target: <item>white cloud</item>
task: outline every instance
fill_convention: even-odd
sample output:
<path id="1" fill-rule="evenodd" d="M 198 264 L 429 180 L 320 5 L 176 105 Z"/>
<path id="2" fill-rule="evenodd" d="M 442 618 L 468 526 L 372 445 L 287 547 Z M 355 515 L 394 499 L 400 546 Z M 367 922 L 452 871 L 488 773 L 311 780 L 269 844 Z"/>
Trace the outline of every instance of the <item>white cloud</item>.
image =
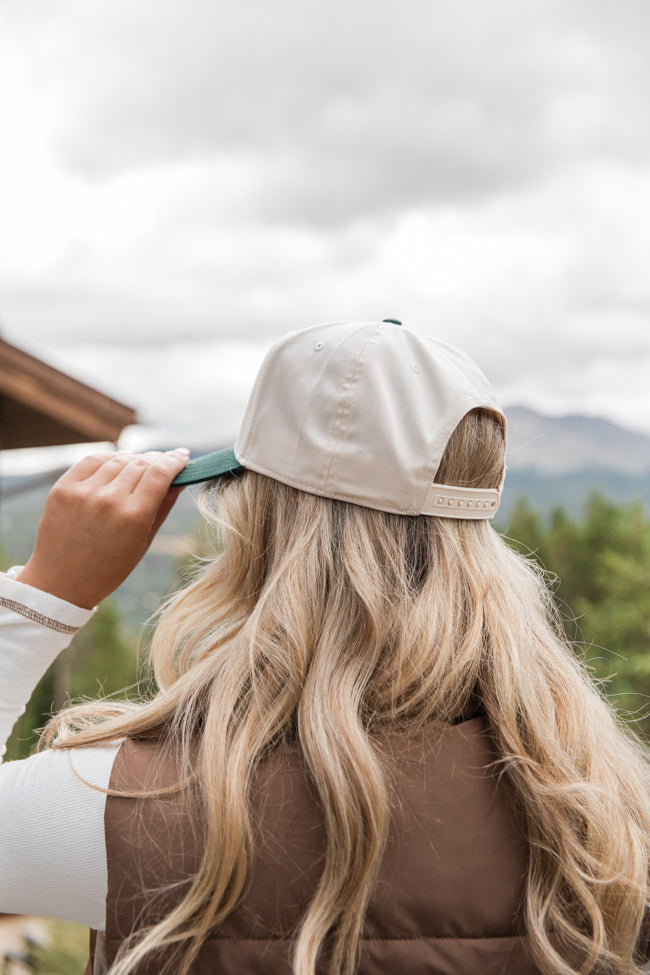
<path id="1" fill-rule="evenodd" d="M 134 408 L 144 429 L 138 433 L 128 433 L 129 443 L 162 443 L 164 437 L 188 441 L 187 446 L 215 448 L 231 442 L 237 432 L 248 396 L 268 343 L 226 341 L 176 342 L 164 345 L 138 346 L 97 346 L 91 343 L 59 349 L 43 345 L 40 349 L 50 363 Z"/>
<path id="2" fill-rule="evenodd" d="M 0 163 L 0 315 L 7 338 L 39 350 L 142 410 L 144 416 L 168 429 L 173 415 L 187 428 L 206 403 L 231 425 L 237 422 L 254 361 L 276 335 L 324 319 L 396 317 L 472 351 L 503 395 L 555 408 L 600 410 L 637 422 L 629 380 L 650 353 L 647 211 L 650 204 L 648 102 L 650 66 L 642 40 L 650 9 L 638 0 L 579 2 L 499 0 L 455 5 L 407 0 L 398 9 L 362 3 L 247 2 L 224 8 L 206 0 L 148 0 L 89 5 L 77 0 L 9 1 L 2 10 L 0 86 L 13 94 L 0 105 L 3 151 Z"/>

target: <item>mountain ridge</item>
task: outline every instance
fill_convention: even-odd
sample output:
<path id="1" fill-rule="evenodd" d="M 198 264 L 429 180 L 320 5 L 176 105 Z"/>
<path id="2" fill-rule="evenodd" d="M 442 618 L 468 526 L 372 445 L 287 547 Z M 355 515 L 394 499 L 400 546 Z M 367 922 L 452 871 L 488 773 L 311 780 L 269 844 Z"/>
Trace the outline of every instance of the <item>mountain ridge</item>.
<path id="1" fill-rule="evenodd" d="M 543 475 L 570 474 L 592 470 L 600 472 L 607 470 L 642 478 L 650 472 L 650 436 L 630 429 L 606 419 L 575 414 L 556 416 L 543 414 L 524 406 L 513 406 L 505 410 L 508 428 L 507 465 L 510 470 L 535 472 Z"/>

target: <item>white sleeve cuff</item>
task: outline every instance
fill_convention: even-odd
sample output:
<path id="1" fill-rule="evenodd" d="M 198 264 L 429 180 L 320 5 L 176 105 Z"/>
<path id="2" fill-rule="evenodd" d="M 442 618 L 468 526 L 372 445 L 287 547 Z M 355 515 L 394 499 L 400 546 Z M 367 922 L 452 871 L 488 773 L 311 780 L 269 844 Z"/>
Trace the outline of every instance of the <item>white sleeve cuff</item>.
<path id="1" fill-rule="evenodd" d="M 34 620 L 44 625 L 55 622 L 59 625 L 51 627 L 60 631 L 64 628 L 74 632 L 83 626 L 94 613 L 94 609 L 88 610 L 77 606 L 51 594 L 35 588 L 25 583 L 17 581 L 15 577 L 22 570 L 23 566 L 14 566 L 5 573 L 0 573 L 0 605 L 5 606 L 7 602 L 13 602 L 42 618 Z"/>
<path id="2" fill-rule="evenodd" d="M 95 610 L 86 610 L 13 579 L 10 574 L 0 574 L 0 756 L 4 754 L 6 741 L 17 719 L 23 712 L 39 679 L 62 650 L 67 647 L 76 631 L 88 621 Z"/>

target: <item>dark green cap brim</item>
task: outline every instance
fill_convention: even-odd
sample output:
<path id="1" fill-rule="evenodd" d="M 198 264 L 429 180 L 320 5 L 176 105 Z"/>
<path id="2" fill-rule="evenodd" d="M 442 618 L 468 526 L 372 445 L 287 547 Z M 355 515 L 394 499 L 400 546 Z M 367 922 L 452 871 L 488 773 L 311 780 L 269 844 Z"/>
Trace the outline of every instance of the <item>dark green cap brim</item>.
<path id="1" fill-rule="evenodd" d="M 228 448 L 210 453 L 189 461 L 186 466 L 176 477 L 172 482 L 172 486 L 179 486 L 198 483 L 210 480 L 231 471 L 243 469 L 242 465 L 236 459 L 233 448 Z"/>

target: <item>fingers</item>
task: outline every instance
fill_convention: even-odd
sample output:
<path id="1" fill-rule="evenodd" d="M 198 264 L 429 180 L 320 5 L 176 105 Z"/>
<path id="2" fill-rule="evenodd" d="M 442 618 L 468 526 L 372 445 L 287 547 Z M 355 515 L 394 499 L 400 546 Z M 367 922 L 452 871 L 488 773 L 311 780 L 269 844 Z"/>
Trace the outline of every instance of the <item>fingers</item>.
<path id="1" fill-rule="evenodd" d="M 133 500 L 157 511 L 160 507 L 168 494 L 171 483 L 176 476 L 185 466 L 190 453 L 184 448 L 162 454 L 154 455 L 144 455 L 148 462 L 132 491 Z"/>
<path id="2" fill-rule="evenodd" d="M 165 494 L 172 480 L 183 468 L 187 462 L 189 452 L 185 447 L 172 451 L 164 452 L 152 451 L 139 455 L 119 453 L 96 470 L 89 480 L 89 488 L 101 490 L 106 487 L 121 494 L 141 494 L 142 482 L 148 476 L 145 486 L 149 495 L 149 482 L 154 483 L 157 489 Z"/>
<path id="3" fill-rule="evenodd" d="M 74 483 L 87 482 L 87 487 L 94 492 L 110 485 L 121 492 L 133 493 L 146 472 L 153 467 L 159 476 L 154 478 L 153 483 L 161 484 L 168 474 L 172 472 L 171 480 L 181 471 L 187 462 L 189 451 L 185 447 L 166 452 L 152 451 L 139 455 L 128 451 L 99 451 L 89 455 L 75 464 L 60 479 L 60 483 Z"/>
<path id="4" fill-rule="evenodd" d="M 92 476 L 104 465 L 118 456 L 118 454 L 107 450 L 105 451 L 99 451 L 88 455 L 73 465 L 59 480 L 61 482 L 78 482 L 86 480 Z"/>
<path id="5" fill-rule="evenodd" d="M 94 499 L 104 507 L 108 504 L 112 510 L 140 518 L 151 524 L 156 523 L 161 524 L 180 492 L 174 492 L 169 504 L 159 520 L 158 514 L 170 491 L 171 482 L 186 464 L 190 453 L 187 447 L 165 452 L 153 451 L 138 455 L 128 452 L 100 452 L 85 458 L 68 471 L 58 482 L 55 493 Z"/>
<path id="6" fill-rule="evenodd" d="M 133 476 L 137 473 L 141 476 L 142 470 L 146 463 L 145 458 L 126 452 L 117 452 L 106 457 L 86 479 L 88 488 L 94 491 L 98 491 L 107 486 L 122 486 L 127 489 L 128 484 L 133 480 Z"/>
<path id="7" fill-rule="evenodd" d="M 40 521 L 34 551 L 21 575 L 22 581 L 81 606 L 92 607 L 116 589 L 139 562 L 179 493 L 178 489 L 170 489 L 171 482 L 187 462 L 189 451 L 181 449 L 175 451 L 137 455 L 103 453 L 92 455 L 73 467 L 51 490 Z"/>

